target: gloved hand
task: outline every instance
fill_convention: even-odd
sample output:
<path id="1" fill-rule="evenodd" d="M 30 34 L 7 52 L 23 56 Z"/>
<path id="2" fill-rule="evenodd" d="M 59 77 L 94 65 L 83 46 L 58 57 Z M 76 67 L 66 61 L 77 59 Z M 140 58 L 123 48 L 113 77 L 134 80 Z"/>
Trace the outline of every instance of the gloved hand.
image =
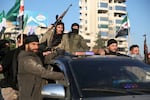
<path id="1" fill-rule="evenodd" d="M 57 48 L 56 51 L 57 55 L 64 55 L 65 54 L 65 50 L 63 49 Z"/>

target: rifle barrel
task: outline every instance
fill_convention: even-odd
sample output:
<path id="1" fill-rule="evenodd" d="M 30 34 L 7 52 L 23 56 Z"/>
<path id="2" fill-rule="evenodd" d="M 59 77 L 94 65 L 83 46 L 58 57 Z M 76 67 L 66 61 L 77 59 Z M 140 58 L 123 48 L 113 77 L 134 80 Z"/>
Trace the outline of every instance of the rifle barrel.
<path id="1" fill-rule="evenodd" d="M 54 22 L 50 28 L 48 28 L 48 31 L 52 29 L 54 28 L 52 27 L 55 27 L 59 21 L 61 21 L 68 11 L 72 5 L 71 3 L 66 10 L 59 16 L 58 17 L 55 22 Z"/>

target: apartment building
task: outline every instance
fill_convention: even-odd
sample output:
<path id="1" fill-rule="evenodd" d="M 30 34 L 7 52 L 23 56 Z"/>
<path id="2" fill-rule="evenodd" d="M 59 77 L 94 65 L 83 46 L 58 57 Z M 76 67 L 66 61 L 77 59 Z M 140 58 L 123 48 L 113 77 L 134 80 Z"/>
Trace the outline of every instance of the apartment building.
<path id="1" fill-rule="evenodd" d="M 80 34 L 88 41 L 88 45 L 92 48 L 93 48 L 95 44 L 95 40 L 97 39 L 97 35 L 100 34 L 102 39 L 105 41 L 105 46 L 106 44 L 108 39 L 113 38 L 115 38 L 116 32 L 119 28 L 124 17 L 127 13 L 126 8 L 126 3 L 125 5 L 126 0 L 79 0 L 80 12 Z M 128 50 L 128 38 L 126 37 L 119 37 L 115 39 L 119 42 L 118 43 L 119 51 L 126 54 Z"/>

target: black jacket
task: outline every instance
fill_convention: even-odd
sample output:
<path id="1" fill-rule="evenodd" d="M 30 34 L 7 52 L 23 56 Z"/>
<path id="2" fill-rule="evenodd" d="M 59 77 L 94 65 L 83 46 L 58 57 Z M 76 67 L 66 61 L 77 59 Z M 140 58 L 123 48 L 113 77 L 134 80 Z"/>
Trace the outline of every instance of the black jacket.
<path id="1" fill-rule="evenodd" d="M 130 57 L 130 56 L 123 54 L 122 54 L 118 52 L 113 52 L 107 49 L 103 50 L 105 51 L 105 55 L 112 55 L 121 56 Z"/>
<path id="2" fill-rule="evenodd" d="M 8 52 L 5 56 L 2 62 L 3 70 L 4 79 L 1 80 L 0 85 L 2 87 L 11 87 L 17 90 L 18 90 L 18 87 L 17 82 L 18 84 L 17 80 L 17 76 L 18 70 L 17 72 L 18 68 L 18 62 L 17 58 L 19 53 L 20 53 L 21 50 L 24 50 L 24 46 L 20 46 L 22 47 L 19 47 Z"/>

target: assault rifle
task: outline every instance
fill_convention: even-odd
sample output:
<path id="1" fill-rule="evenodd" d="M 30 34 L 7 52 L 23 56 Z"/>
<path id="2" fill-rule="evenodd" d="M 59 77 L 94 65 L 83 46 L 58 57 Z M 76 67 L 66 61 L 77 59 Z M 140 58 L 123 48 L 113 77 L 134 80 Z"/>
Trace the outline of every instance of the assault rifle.
<path id="1" fill-rule="evenodd" d="M 48 30 L 48 31 L 54 28 L 56 27 L 54 26 L 56 26 L 58 22 L 62 21 L 63 18 L 66 14 L 72 5 L 71 3 L 68 7 L 60 16 L 56 15 L 56 20 Z"/>

